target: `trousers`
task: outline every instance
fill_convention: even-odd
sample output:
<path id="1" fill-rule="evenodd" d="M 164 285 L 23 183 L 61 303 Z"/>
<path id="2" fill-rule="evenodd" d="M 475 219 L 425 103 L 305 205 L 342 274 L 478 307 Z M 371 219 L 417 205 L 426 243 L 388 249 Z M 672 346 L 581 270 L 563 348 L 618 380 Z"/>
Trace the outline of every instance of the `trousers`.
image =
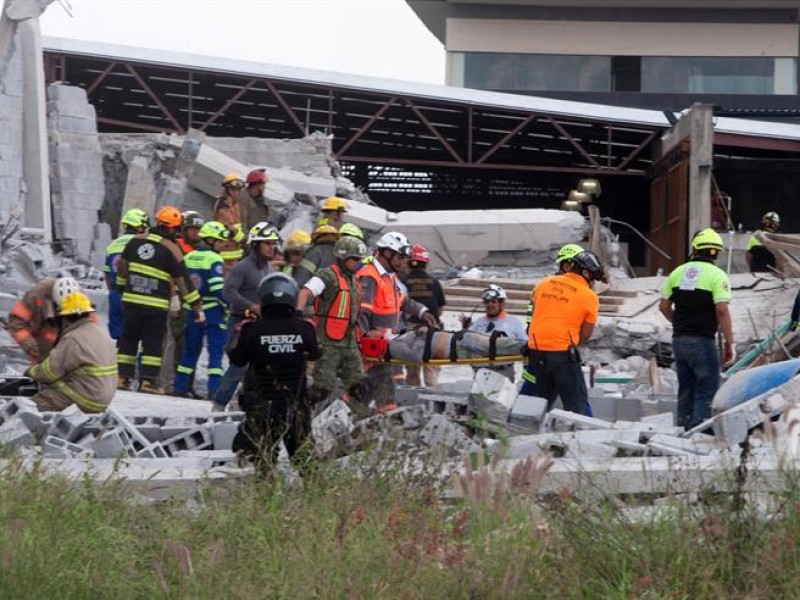
<path id="1" fill-rule="evenodd" d="M 166 329 L 168 311 L 145 307 L 129 303 L 123 303 L 123 331 L 118 346 L 118 371 L 120 377 L 130 379 L 135 377 L 136 362 L 138 356 L 140 361 L 140 374 L 142 380 L 146 380 L 155 385 L 162 363 L 161 355 L 163 334 Z M 141 355 L 139 356 L 139 346 L 141 341 Z"/>
<path id="2" fill-rule="evenodd" d="M 238 367 L 230 363 L 222 376 L 219 386 L 212 398 L 215 404 L 223 406 L 227 406 L 247 371 L 247 367 Z M 225 345 L 226 351 L 231 345 L 236 327 L 242 319 L 239 317 L 229 316 L 227 323 L 227 337 Z"/>
<path id="3" fill-rule="evenodd" d="M 195 369 L 204 344 L 204 339 L 207 340 L 208 354 L 208 379 L 207 386 L 209 395 L 215 394 L 219 388 L 223 373 L 222 364 L 224 348 L 227 336 L 227 327 L 224 320 L 224 312 L 222 307 L 206 310 L 207 323 L 194 323 L 194 313 L 187 312 L 185 319 L 185 330 L 184 347 L 177 368 L 174 385 L 175 393 L 180 395 L 188 392 Z"/>
<path id="4" fill-rule="evenodd" d="M 678 401 L 677 412 L 678 424 L 689 429 L 711 417 L 711 404 L 719 385 L 719 376 L 720 370 L 719 359 L 714 338 L 699 336 L 673 336 L 673 352 L 678 380 Z"/>
<path id="5" fill-rule="evenodd" d="M 108 294 L 109 312 L 108 330 L 111 338 L 118 341 L 121 338 L 123 326 L 123 307 L 121 293 L 115 289 L 111 289 Z"/>
<path id="6" fill-rule="evenodd" d="M 519 394 L 543 397 L 548 401 L 548 410 L 552 409 L 556 399 L 560 397 L 565 410 L 585 415 L 588 398 L 588 392 L 580 361 L 568 351 L 540 351 L 532 350 L 530 354 L 523 378 L 524 382 Z"/>

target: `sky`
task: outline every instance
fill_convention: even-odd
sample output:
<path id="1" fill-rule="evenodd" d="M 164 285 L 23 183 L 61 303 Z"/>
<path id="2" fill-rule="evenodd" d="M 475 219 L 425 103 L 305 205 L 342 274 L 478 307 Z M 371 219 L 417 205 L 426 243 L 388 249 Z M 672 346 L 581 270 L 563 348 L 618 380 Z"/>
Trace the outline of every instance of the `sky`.
<path id="1" fill-rule="evenodd" d="M 442 84 L 445 76 L 445 53 L 442 45 L 427 29 L 403 0 L 70 0 L 72 18 L 57 1 L 50 5 L 40 21 L 43 35 L 128 45 L 284 65 L 296 66 L 420 82 Z"/>

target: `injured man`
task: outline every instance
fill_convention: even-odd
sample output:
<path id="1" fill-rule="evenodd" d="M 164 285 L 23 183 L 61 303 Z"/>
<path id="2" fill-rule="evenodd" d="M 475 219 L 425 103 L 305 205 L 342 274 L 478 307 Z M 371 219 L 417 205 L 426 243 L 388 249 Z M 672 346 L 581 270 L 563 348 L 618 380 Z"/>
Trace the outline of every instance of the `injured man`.
<path id="1" fill-rule="evenodd" d="M 390 358 L 410 362 L 421 362 L 434 359 L 457 360 L 461 358 L 473 358 L 509 356 L 519 356 L 521 351 L 521 341 L 496 332 L 489 334 L 466 331 L 453 332 L 433 330 L 424 327 L 413 331 L 409 331 L 396 337 L 389 342 Z"/>

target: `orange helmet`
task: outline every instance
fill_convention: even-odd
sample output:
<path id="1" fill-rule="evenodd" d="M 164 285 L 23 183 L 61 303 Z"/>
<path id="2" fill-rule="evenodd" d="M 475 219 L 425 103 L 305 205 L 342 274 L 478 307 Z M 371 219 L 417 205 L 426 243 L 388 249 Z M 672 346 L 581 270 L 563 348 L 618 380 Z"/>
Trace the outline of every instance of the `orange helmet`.
<path id="1" fill-rule="evenodd" d="M 155 214 L 155 219 L 158 224 L 168 228 L 177 228 L 181 226 L 182 222 L 182 216 L 179 210 L 173 206 L 164 206 Z"/>

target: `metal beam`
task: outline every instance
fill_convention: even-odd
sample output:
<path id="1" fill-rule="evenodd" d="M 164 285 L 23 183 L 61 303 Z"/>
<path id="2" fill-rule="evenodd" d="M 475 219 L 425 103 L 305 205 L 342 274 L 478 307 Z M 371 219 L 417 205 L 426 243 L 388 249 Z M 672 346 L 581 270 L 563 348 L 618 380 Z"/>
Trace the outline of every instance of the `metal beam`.
<path id="1" fill-rule="evenodd" d="M 420 120 L 434 135 L 445 148 L 453 157 L 459 163 L 464 164 L 464 160 L 460 156 L 448 142 L 408 97 L 403 99 L 406 103 Z"/>
<path id="2" fill-rule="evenodd" d="M 278 102 L 286 112 L 287 114 L 292 120 L 299 130 L 302 135 L 306 135 L 305 129 L 302 123 L 271 81 L 267 80 L 262 80 L 267 86 L 273 94 Z"/>
<path id="3" fill-rule="evenodd" d="M 140 130 L 150 132 L 158 132 L 160 133 L 164 131 L 164 127 L 155 126 L 134 122 L 111 118 L 99 116 L 97 118 L 97 122 L 112 125 L 130 128 L 136 130 Z"/>
<path id="4" fill-rule="evenodd" d="M 138 83 L 144 90 L 146 92 L 153 102 L 155 102 L 162 112 L 171 122 L 178 133 L 185 134 L 185 131 L 174 116 L 153 91 L 150 87 L 134 68 L 130 64 L 126 63 L 125 64 L 126 69 L 131 73 Z"/>
<path id="5" fill-rule="evenodd" d="M 637 156 L 641 153 L 642 150 L 650 144 L 653 139 L 657 136 L 659 132 L 653 131 L 626 157 L 617 165 L 616 170 L 621 170 L 625 169 L 630 162 Z"/>
<path id="6" fill-rule="evenodd" d="M 250 90 L 257 80 L 255 79 L 251 79 L 229 99 L 213 114 L 198 128 L 201 131 L 205 131 L 207 127 L 211 125 L 248 91 Z"/>
<path id="7" fill-rule="evenodd" d="M 337 159 L 346 151 L 390 108 L 391 108 L 398 99 L 398 96 L 393 96 L 376 111 L 344 144 L 335 154 Z"/>
<path id="8" fill-rule="evenodd" d="M 714 132 L 714 146 L 724 146 L 788 152 L 800 153 L 800 140 L 781 139 L 750 136 Z"/>
<path id="9" fill-rule="evenodd" d="M 579 153 L 597 169 L 603 169 L 599 163 L 572 137 L 561 124 L 556 121 L 553 117 L 548 115 L 546 118 L 556 129 Z"/>
<path id="10" fill-rule="evenodd" d="M 531 114 L 519 123 L 499 141 L 485 152 L 476 162 L 476 164 L 481 164 L 483 163 L 516 135 L 534 119 L 535 119 L 535 115 Z"/>
<path id="11" fill-rule="evenodd" d="M 86 94 L 88 98 L 96 88 L 116 67 L 118 63 L 116 62 L 111 62 L 105 70 L 100 73 L 97 78 L 93 81 L 91 85 L 86 88 Z"/>

